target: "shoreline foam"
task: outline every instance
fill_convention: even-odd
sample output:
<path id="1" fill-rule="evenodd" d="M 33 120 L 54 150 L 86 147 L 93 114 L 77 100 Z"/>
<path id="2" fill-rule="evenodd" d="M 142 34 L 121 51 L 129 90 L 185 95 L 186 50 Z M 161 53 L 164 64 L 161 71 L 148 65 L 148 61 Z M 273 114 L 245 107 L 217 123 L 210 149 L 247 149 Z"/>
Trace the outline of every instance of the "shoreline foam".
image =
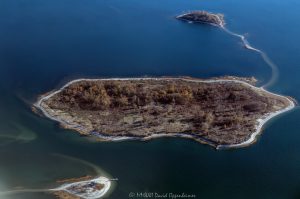
<path id="1" fill-rule="evenodd" d="M 241 143 L 229 145 L 218 145 L 202 138 L 193 136 L 194 135 L 180 133 L 172 134 L 154 134 L 150 136 L 144 137 L 136 137 L 110 136 L 102 135 L 98 132 L 91 132 L 91 134 L 105 141 L 115 141 L 138 140 L 143 140 L 141 141 L 149 140 L 160 137 L 180 137 L 189 138 L 213 146 L 217 149 L 239 148 L 248 146 L 252 144 L 257 140 L 257 136 L 261 133 L 264 125 L 266 123 L 273 118 L 283 113 L 291 110 L 295 107 L 295 103 L 288 97 L 282 96 L 271 92 L 266 90 L 262 87 L 256 87 L 245 81 L 240 80 L 232 78 L 233 79 L 208 79 L 206 80 L 190 78 L 178 77 L 167 77 L 155 78 L 148 77 L 144 78 L 113 78 L 91 79 L 85 78 L 72 80 L 59 89 L 41 96 L 38 101 L 33 105 L 41 111 L 45 116 L 51 119 L 60 123 L 66 128 L 72 129 L 81 132 L 80 126 L 68 123 L 68 121 L 64 121 L 55 117 L 51 116 L 41 105 L 43 101 L 48 99 L 60 92 L 65 88 L 74 83 L 82 81 L 129 81 L 152 80 L 180 80 L 193 82 L 210 83 L 222 83 L 230 82 L 239 83 L 244 85 L 248 87 L 257 92 L 267 92 L 268 94 L 283 98 L 284 98 L 290 103 L 287 107 L 281 110 L 267 114 L 257 120 L 257 124 L 255 130 L 251 135 L 249 139 Z"/>
<path id="2" fill-rule="evenodd" d="M 66 183 L 57 188 L 53 189 L 51 189 L 48 191 L 55 192 L 60 191 L 64 191 L 72 195 L 85 199 L 95 199 L 102 198 L 109 190 L 111 186 L 111 180 L 105 177 L 101 176 L 100 177 L 89 180 L 82 181 L 70 183 Z M 89 193 L 88 197 L 83 194 L 80 194 L 80 195 L 68 190 L 68 188 L 73 186 L 76 185 L 84 184 L 88 184 L 89 183 L 95 183 L 102 184 L 105 186 L 99 191 L 94 192 L 96 193 Z"/>
<path id="3" fill-rule="evenodd" d="M 269 57 L 264 51 L 256 48 L 251 45 L 244 35 L 243 35 L 233 32 L 224 26 L 226 25 L 225 21 L 220 18 L 220 14 L 209 13 L 209 14 L 214 16 L 218 19 L 219 23 L 218 24 L 205 22 L 195 22 L 196 23 L 200 23 L 209 24 L 220 28 L 227 33 L 233 36 L 240 38 L 245 48 L 249 50 L 253 51 L 259 54 L 267 65 L 269 66 L 272 72 L 271 78 L 262 86 L 265 88 L 266 88 L 270 86 L 277 80 L 279 75 L 277 66 Z M 194 22 L 186 19 L 182 19 L 183 16 L 193 13 L 190 10 L 189 12 L 177 16 L 176 18 L 181 20 L 186 21 L 190 23 L 194 23 Z"/>

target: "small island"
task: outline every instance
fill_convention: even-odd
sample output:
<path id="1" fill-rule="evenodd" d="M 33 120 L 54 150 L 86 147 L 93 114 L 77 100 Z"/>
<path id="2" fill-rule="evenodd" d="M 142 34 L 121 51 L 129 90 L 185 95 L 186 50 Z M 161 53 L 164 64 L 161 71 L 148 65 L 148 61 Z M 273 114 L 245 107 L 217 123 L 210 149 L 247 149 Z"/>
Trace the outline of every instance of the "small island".
<path id="1" fill-rule="evenodd" d="M 58 182 L 60 183 L 64 183 L 59 187 L 54 189 L 50 189 L 49 192 L 50 192 L 60 199 L 81 199 L 79 198 L 86 199 L 97 199 L 102 197 L 107 193 L 110 188 L 111 184 L 111 180 L 105 177 L 92 178 L 91 176 L 86 176 L 81 178 L 75 179 L 69 179 L 61 181 Z"/>
<path id="2" fill-rule="evenodd" d="M 205 11 L 193 11 L 177 16 L 176 18 L 180 20 L 191 22 L 200 23 L 207 23 L 213 25 L 224 27 L 225 23 L 223 14 L 215 14 Z"/>
<path id="3" fill-rule="evenodd" d="M 48 118 L 58 121 L 64 128 L 73 129 L 85 136 L 90 136 L 101 141 L 116 141 L 133 139 L 138 140 L 147 140 L 159 137 L 176 137 L 189 138 L 202 143 L 208 144 L 217 148 L 236 147 L 246 146 L 254 142 L 261 131 L 263 124 L 273 117 L 293 108 L 295 104 L 290 98 L 271 93 L 261 88 L 253 86 L 255 79 L 247 78 L 226 77 L 218 79 L 198 79 L 187 77 L 163 77 L 159 78 L 126 78 L 104 79 L 80 79 L 69 82 L 59 90 L 42 95 L 34 106 Z"/>

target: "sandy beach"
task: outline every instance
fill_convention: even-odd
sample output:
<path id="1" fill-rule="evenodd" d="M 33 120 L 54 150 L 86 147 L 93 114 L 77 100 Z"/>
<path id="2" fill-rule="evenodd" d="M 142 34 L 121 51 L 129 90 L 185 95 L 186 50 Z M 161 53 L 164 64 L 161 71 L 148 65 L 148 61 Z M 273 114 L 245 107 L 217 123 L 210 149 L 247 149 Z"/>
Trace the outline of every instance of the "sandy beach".
<path id="1" fill-rule="evenodd" d="M 69 183 L 64 184 L 59 187 L 54 189 L 50 189 L 49 191 L 54 192 L 60 191 L 64 191 L 81 198 L 86 199 L 97 199 L 102 197 L 107 193 L 111 186 L 111 180 L 105 177 L 102 176 L 97 178 L 89 180 L 77 182 Z M 87 190 L 86 193 L 81 193 L 79 194 L 72 191 L 72 187 L 77 186 L 83 186 L 91 183 L 103 184 L 103 188 L 100 190 L 95 191 L 91 191 Z"/>

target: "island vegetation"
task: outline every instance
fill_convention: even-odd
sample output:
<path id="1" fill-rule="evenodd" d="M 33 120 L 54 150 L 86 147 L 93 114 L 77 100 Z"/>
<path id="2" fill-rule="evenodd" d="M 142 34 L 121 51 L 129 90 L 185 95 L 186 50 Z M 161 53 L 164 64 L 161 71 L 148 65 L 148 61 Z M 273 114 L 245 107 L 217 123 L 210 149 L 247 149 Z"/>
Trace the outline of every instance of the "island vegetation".
<path id="1" fill-rule="evenodd" d="M 178 16 L 175 18 L 182 20 L 190 22 L 203 23 L 208 23 L 214 25 L 220 26 L 224 26 L 225 25 L 224 16 L 221 14 L 215 14 L 205 11 L 192 11 Z"/>
<path id="2" fill-rule="evenodd" d="M 188 137 L 198 141 L 207 143 L 216 147 L 220 145 L 232 145 L 246 142 L 257 129 L 260 120 L 276 112 L 285 110 L 294 105 L 292 101 L 285 97 L 273 94 L 262 89 L 253 86 L 245 81 L 238 79 L 208 80 L 202 80 L 190 78 L 142 78 L 132 79 L 124 79 L 82 80 L 71 82 L 58 91 L 42 96 L 37 105 L 43 112 L 47 116 L 60 122 L 64 127 L 77 130 L 83 135 L 93 136 L 104 140 L 127 139 L 146 139 L 161 136 L 171 136 Z"/>

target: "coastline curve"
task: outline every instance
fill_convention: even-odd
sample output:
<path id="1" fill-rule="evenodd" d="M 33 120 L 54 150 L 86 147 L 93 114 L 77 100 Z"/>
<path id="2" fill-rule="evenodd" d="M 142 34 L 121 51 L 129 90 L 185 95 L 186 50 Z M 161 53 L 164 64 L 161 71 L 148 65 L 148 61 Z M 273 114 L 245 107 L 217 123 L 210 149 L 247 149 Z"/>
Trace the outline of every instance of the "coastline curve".
<path id="1" fill-rule="evenodd" d="M 295 106 L 295 102 L 288 97 L 282 96 L 271 92 L 266 90 L 262 87 L 257 87 L 245 81 L 237 79 L 208 79 L 208 80 L 188 78 L 184 77 L 165 77 L 157 78 L 147 77 L 145 78 L 117 78 L 83 79 L 79 79 L 73 80 L 67 83 L 59 89 L 41 96 L 38 101 L 33 105 L 38 109 L 48 118 L 58 122 L 64 126 L 74 130 L 80 131 L 81 127 L 76 124 L 71 123 L 52 116 L 44 109 L 42 105 L 43 101 L 48 99 L 62 91 L 65 88 L 74 83 L 82 81 L 112 81 L 110 80 L 122 81 L 131 80 L 129 81 L 150 80 L 179 80 L 195 82 L 208 83 L 214 83 L 218 82 L 222 83 L 227 82 L 232 82 L 241 84 L 248 87 L 255 91 L 260 92 L 266 92 L 271 95 L 283 98 L 287 101 L 289 105 L 283 109 L 273 112 L 267 114 L 256 120 L 257 124 L 254 131 L 251 135 L 249 139 L 241 143 L 229 145 L 216 145 L 208 140 L 201 137 L 196 137 L 192 135 L 184 133 L 172 134 L 152 134 L 151 136 L 141 137 L 143 138 L 137 137 L 115 136 L 109 136 L 103 135 L 99 132 L 91 133 L 91 135 L 96 135 L 105 141 L 114 141 L 137 140 L 141 140 L 143 141 L 161 137 L 177 137 L 188 138 L 213 146 L 217 149 L 239 148 L 248 146 L 256 141 L 257 137 L 262 131 L 263 125 L 276 116 L 288 111 L 292 110 Z"/>

